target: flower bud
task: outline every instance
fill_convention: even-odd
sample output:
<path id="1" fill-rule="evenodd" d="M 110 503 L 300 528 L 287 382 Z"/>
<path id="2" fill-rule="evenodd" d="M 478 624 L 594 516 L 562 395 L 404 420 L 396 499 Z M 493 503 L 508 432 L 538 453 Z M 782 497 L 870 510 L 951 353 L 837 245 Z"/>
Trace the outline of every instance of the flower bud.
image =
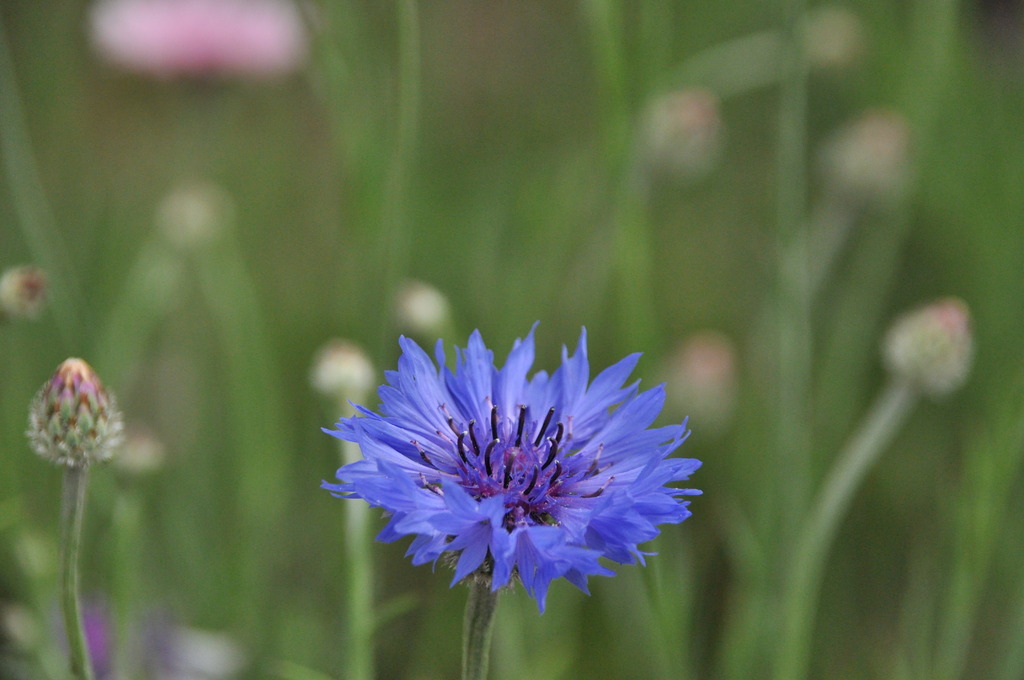
<path id="1" fill-rule="evenodd" d="M 704 331 L 694 334 L 684 341 L 670 357 L 666 379 L 668 384 L 667 391 L 674 404 L 696 424 L 711 431 L 721 431 L 727 426 L 734 412 L 737 391 L 736 354 L 733 343 L 725 336 L 715 331 Z"/>
<path id="2" fill-rule="evenodd" d="M 898 113 L 882 110 L 871 110 L 835 134 L 823 149 L 822 165 L 830 189 L 846 200 L 859 204 L 886 203 L 902 196 L 911 176 L 910 131 L 906 120 Z"/>
<path id="3" fill-rule="evenodd" d="M 164 464 L 166 457 L 166 451 L 163 443 L 149 428 L 138 426 L 129 426 L 126 430 L 123 444 L 118 455 L 112 463 L 120 471 L 130 476 L 135 477 L 143 476 L 159 470 Z"/>
<path id="4" fill-rule="evenodd" d="M 42 457 L 60 465 L 79 467 L 109 459 L 122 438 L 123 424 L 122 416 L 116 405 L 113 395 L 109 394 L 92 368 L 82 359 L 69 358 L 60 365 L 53 376 L 40 390 L 30 407 L 28 436 L 35 451 Z"/>
<path id="5" fill-rule="evenodd" d="M 845 7 L 836 5 L 830 6 L 815 7 L 805 16 L 803 24 L 804 44 L 808 61 L 813 66 L 824 70 L 839 71 L 850 69 L 862 60 L 866 51 L 866 43 L 864 27 L 858 16 Z"/>
<path id="6" fill-rule="evenodd" d="M 44 271 L 34 266 L 27 265 L 7 269 L 0 278 L 0 321 L 9 318 L 22 318 L 33 319 L 37 317 L 44 306 L 47 294 L 47 278 Z"/>
<path id="7" fill-rule="evenodd" d="M 12 602 L 0 604 L 0 637 L 13 643 L 14 647 L 19 650 L 30 650 L 38 645 L 42 637 L 40 630 L 41 626 L 34 612 L 26 606 Z"/>
<path id="8" fill-rule="evenodd" d="M 162 202 L 157 211 L 156 221 L 159 228 L 170 242 L 179 248 L 186 250 L 197 248 L 209 242 L 222 232 L 225 224 L 229 224 L 233 220 L 234 206 L 230 196 L 223 190 L 215 185 L 203 183 L 191 183 L 179 187 L 170 193 Z"/>
<path id="9" fill-rule="evenodd" d="M 722 124 L 718 97 L 710 91 L 702 89 L 689 89 L 663 95 L 653 102 L 647 114 L 644 129 L 644 143 L 647 162 L 653 170 L 670 173 L 685 179 L 693 179 L 707 173 L 718 159 L 721 150 Z"/>
<path id="10" fill-rule="evenodd" d="M 396 304 L 396 313 L 399 324 L 413 334 L 428 337 L 439 337 L 445 334 L 451 322 L 451 308 L 448 300 L 438 289 L 422 281 L 411 280 L 404 283 L 398 293 Z"/>
<path id="11" fill-rule="evenodd" d="M 962 299 L 946 298 L 905 314 L 897 319 L 886 335 L 883 348 L 885 362 L 892 375 L 909 381 L 929 396 L 938 397 L 950 393 L 961 386 L 967 380 L 973 357 L 973 342 L 969 311 Z"/>
<path id="12" fill-rule="evenodd" d="M 375 384 L 375 373 L 372 363 L 360 347 L 346 340 L 335 339 L 330 341 L 318 350 L 310 374 L 310 382 L 315 389 L 325 396 L 343 403 L 350 401 L 362 401 Z"/>

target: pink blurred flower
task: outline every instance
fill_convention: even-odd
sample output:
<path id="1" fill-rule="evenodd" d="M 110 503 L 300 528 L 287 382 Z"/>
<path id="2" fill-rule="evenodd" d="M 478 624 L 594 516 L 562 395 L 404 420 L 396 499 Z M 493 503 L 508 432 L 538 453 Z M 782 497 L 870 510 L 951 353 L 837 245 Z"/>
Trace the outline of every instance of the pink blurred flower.
<path id="1" fill-rule="evenodd" d="M 166 78 L 196 76 L 235 76 L 266 77 L 284 74 L 298 67 L 306 57 L 306 35 L 297 7 L 286 0 L 100 0 L 91 13 L 92 40 L 100 53 L 112 63 L 127 70 Z"/>

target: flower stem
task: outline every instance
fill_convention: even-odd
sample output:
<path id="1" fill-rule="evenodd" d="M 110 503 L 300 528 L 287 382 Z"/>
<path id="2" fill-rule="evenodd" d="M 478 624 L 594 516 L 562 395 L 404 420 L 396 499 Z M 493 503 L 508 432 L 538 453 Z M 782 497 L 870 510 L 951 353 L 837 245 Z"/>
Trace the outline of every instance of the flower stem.
<path id="1" fill-rule="evenodd" d="M 397 4 L 399 76 L 396 138 L 384 188 L 380 235 L 380 267 L 383 274 L 383 300 L 385 310 L 394 307 L 400 285 L 408 267 L 410 234 L 409 221 L 411 198 L 415 192 L 415 169 L 418 155 L 421 94 L 421 42 L 418 0 L 402 0 Z M 394 323 L 392 314 L 381 313 L 377 346 L 383 351 L 389 345 Z M 377 359 L 382 360 L 384 354 L 378 354 Z"/>
<path id="2" fill-rule="evenodd" d="M 62 591 L 61 595 L 64 624 L 68 645 L 70 668 L 74 680 L 93 680 L 93 674 L 86 644 L 79 605 L 78 566 L 87 484 L 87 467 L 66 466 L 64 475 L 61 516 L 60 561 Z"/>
<path id="3" fill-rule="evenodd" d="M 345 664 L 345 677 L 351 680 L 371 680 L 374 676 L 374 635 L 375 621 L 373 609 L 373 579 L 369 527 L 369 506 L 361 502 L 347 503 L 345 518 L 345 549 L 348 571 L 348 590 L 346 598 L 346 618 L 348 642 Z M 344 440 L 341 444 L 343 464 L 349 464 L 361 459 L 358 445 Z"/>
<path id="4" fill-rule="evenodd" d="M 467 601 L 464 618 L 462 680 L 484 680 L 487 675 L 491 636 L 498 597 L 498 592 L 491 590 L 489 579 L 485 581 L 475 581 L 470 584 L 470 591 Z"/>
<path id="5" fill-rule="evenodd" d="M 781 0 L 784 15 L 783 44 L 779 66 L 782 76 L 779 95 L 776 199 L 777 203 L 778 305 L 777 313 L 778 375 L 776 446 L 781 476 L 778 481 L 788 500 L 782 508 L 781 524 L 784 539 L 791 538 L 806 508 L 809 495 L 812 445 L 810 431 L 810 394 L 812 343 L 807 248 L 807 172 L 805 163 L 807 144 L 807 64 L 799 39 L 799 23 L 806 7 L 806 0 Z"/>
<path id="6" fill-rule="evenodd" d="M 856 434 L 837 458 L 820 493 L 803 526 L 791 563 L 783 607 L 782 637 L 775 670 L 776 680 L 798 680 L 806 676 L 812 626 L 818 591 L 827 555 L 839 525 L 858 487 L 868 471 L 888 445 L 917 400 L 917 392 L 906 382 L 892 382 L 877 399 Z"/>

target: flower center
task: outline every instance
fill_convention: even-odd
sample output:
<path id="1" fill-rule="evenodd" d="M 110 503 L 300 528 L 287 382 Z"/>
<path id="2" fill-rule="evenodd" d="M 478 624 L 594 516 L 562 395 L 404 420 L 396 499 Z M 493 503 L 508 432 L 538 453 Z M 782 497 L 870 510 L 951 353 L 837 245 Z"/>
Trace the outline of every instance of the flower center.
<path id="1" fill-rule="evenodd" d="M 439 436 L 452 444 L 451 465 L 445 465 L 415 443 L 423 460 L 431 467 L 456 478 L 459 484 L 477 500 L 502 495 L 506 504 L 505 526 L 511 531 L 516 525 L 531 524 L 558 525 L 559 510 L 567 497 L 592 498 L 600 496 L 614 477 L 609 477 L 596 489 L 591 485 L 582 493 L 573 489 L 577 483 L 605 471 L 609 466 L 599 467 L 601 445 L 594 456 L 577 456 L 579 449 L 570 448 L 572 416 L 555 419 L 556 408 L 550 407 L 541 422 L 530 418 L 528 406 L 518 405 L 515 418 L 503 418 L 498 404 L 491 406 L 488 423 L 480 424 L 474 419 L 465 424 L 457 422 L 443 403 L 440 408 L 446 417 L 451 434 L 438 431 Z M 424 478 L 424 486 L 438 489 Z"/>

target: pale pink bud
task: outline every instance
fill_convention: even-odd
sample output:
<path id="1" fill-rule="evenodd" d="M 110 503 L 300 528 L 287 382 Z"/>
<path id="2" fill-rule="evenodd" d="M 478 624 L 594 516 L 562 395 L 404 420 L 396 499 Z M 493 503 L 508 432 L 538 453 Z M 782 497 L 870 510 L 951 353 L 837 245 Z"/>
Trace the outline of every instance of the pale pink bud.
<path id="1" fill-rule="evenodd" d="M 689 179 L 703 175 L 710 170 L 719 157 L 722 144 L 722 124 L 718 97 L 712 92 L 702 89 L 689 89 L 670 93 L 657 98 L 649 108 L 644 126 L 644 144 L 647 163 L 654 169 Z"/>
<path id="2" fill-rule="evenodd" d="M 969 311 L 965 303 L 958 298 L 946 298 L 907 313 L 897 319 L 886 335 L 883 347 L 885 363 L 893 375 L 908 381 L 927 394 L 937 397 L 950 393 L 961 386 L 968 377 L 973 357 L 973 341 Z"/>
<path id="3" fill-rule="evenodd" d="M 10 268 L 0 276 L 0 320 L 11 318 L 22 318 L 33 319 L 37 317 L 44 306 L 48 291 L 47 278 L 44 271 L 36 267 L 27 265 Z"/>
<path id="4" fill-rule="evenodd" d="M 716 431 L 724 429 L 730 421 L 734 412 L 737 389 L 736 351 L 731 340 L 722 334 L 714 331 L 702 331 L 692 335 L 679 345 L 669 358 L 666 378 L 668 395 L 679 411 L 690 417 L 694 426 Z"/>
<path id="5" fill-rule="evenodd" d="M 883 110 L 871 110 L 836 133 L 823 149 L 823 168 L 831 190 L 848 200 L 858 204 L 869 204 L 885 203 L 902 196 L 911 176 L 911 154 L 910 129 L 905 119 L 899 113 Z"/>

